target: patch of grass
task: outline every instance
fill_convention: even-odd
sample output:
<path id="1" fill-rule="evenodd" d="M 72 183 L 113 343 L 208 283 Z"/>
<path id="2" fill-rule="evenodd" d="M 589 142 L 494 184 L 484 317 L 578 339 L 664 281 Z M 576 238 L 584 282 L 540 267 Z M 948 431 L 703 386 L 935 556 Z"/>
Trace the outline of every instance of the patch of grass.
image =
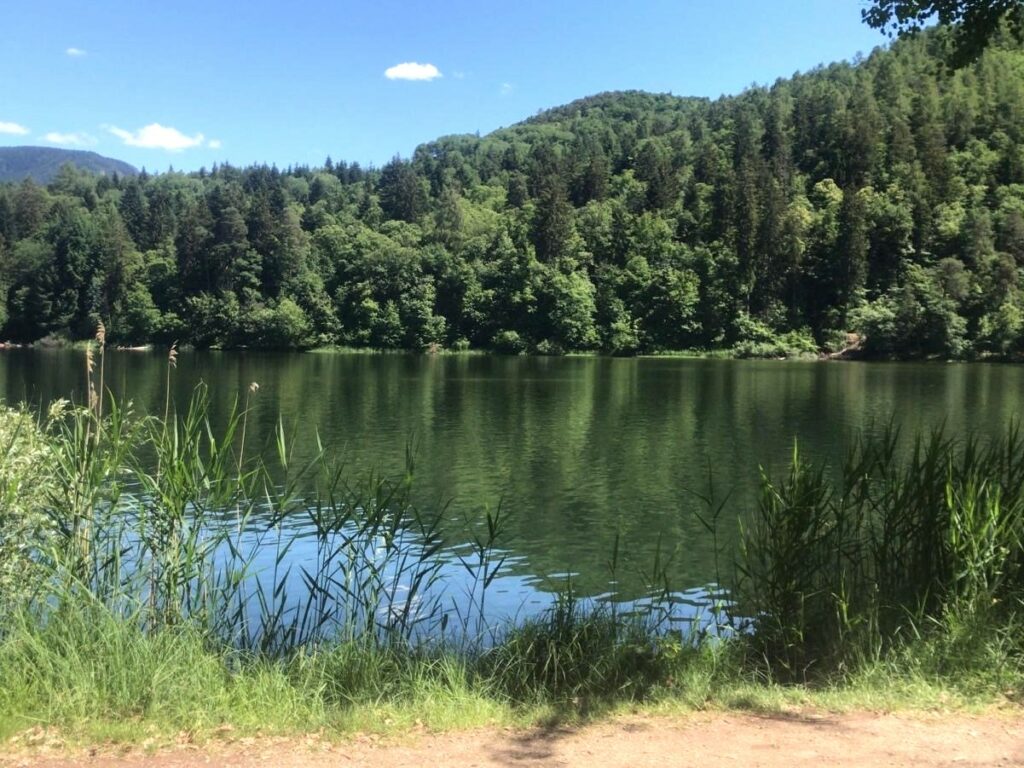
<path id="1" fill-rule="evenodd" d="M 481 677 L 512 702 L 523 704 L 550 702 L 566 702 L 583 709 L 605 700 L 642 700 L 657 686 L 670 680 L 677 666 L 681 666 L 683 651 L 678 640 L 658 633 L 640 618 L 617 616 L 613 610 L 604 607 L 582 608 L 571 594 L 564 595 L 543 615 L 511 628 L 496 646 L 484 652 L 479 659 Z"/>
<path id="2" fill-rule="evenodd" d="M 0 646 L 0 736 L 7 737 L 39 724 L 58 726 L 66 734 L 87 740 L 122 724 L 121 737 L 130 741 L 185 732 L 209 739 L 225 726 L 243 733 L 282 734 L 322 730 L 341 733 L 355 731 L 396 732 L 417 723 L 429 730 L 511 722 L 516 716 L 500 697 L 487 696 L 487 687 L 477 686 L 467 664 L 456 655 L 428 656 L 344 643 L 295 653 L 289 658 L 276 659 L 210 646 L 196 629 L 186 627 L 147 632 L 140 626 L 99 606 L 92 609 L 68 608 L 42 625 L 30 616 L 19 616 Z"/>
<path id="3" fill-rule="evenodd" d="M 785 685 L 767 680 L 745 661 L 743 645 L 730 641 L 663 649 L 659 660 L 647 649 L 639 662 L 636 649 L 614 650 L 606 615 L 594 620 L 578 614 L 570 631 L 555 625 L 523 627 L 511 632 L 507 643 L 480 658 L 449 650 L 406 651 L 345 643 L 298 651 L 285 660 L 210 646 L 192 628 L 164 629 L 153 634 L 99 608 L 94 612 L 63 614 L 44 626 L 27 619 L 18 622 L 0 646 L 0 736 L 5 739 L 40 725 L 53 726 L 70 742 L 172 743 L 183 736 L 195 742 L 253 735 L 286 735 L 319 732 L 330 738 L 360 732 L 399 737 L 419 729 L 438 730 L 546 723 L 577 723 L 626 711 L 671 715 L 704 710 L 734 710 L 776 713 L 798 710 L 845 711 L 991 711 L 1013 700 L 987 673 L 950 678 L 901 657 L 862 668 L 855 674 L 820 685 Z M 1003 683 L 1020 685 L 1019 676 L 1002 678 Z"/>

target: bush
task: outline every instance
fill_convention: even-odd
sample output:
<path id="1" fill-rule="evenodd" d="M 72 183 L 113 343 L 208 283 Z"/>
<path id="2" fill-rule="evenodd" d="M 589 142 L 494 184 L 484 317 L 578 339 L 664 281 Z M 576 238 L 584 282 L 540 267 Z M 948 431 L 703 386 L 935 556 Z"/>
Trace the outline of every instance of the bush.
<path id="1" fill-rule="evenodd" d="M 307 347 L 310 341 L 310 327 L 307 317 L 301 308 L 290 299 L 285 298 L 275 307 L 263 307 L 252 310 L 242 318 L 243 331 L 239 336 L 238 342 L 250 346 L 274 349 L 292 349 Z"/>
<path id="2" fill-rule="evenodd" d="M 904 282 L 875 300 L 855 309 L 850 318 L 853 329 L 864 336 L 864 351 L 873 356 L 930 357 L 959 358 L 966 352 L 966 320 L 958 314 L 956 302 L 943 289 L 936 272 L 911 263 L 907 268 Z"/>
<path id="3" fill-rule="evenodd" d="M 558 343 L 548 339 L 544 339 L 537 344 L 535 348 L 535 353 L 542 356 L 561 356 L 565 354 L 565 349 L 560 345 Z"/>
<path id="4" fill-rule="evenodd" d="M 814 358 L 818 356 L 818 347 L 809 330 L 805 329 L 789 331 L 783 334 L 777 334 L 765 324 L 746 314 L 741 314 L 737 322 L 739 340 L 733 348 L 733 354 L 740 358 Z"/>
<path id="5" fill-rule="evenodd" d="M 525 351 L 526 345 L 520 336 L 519 333 L 513 330 L 503 330 L 496 333 L 492 340 L 492 346 L 496 352 L 507 354 L 520 354 Z"/>

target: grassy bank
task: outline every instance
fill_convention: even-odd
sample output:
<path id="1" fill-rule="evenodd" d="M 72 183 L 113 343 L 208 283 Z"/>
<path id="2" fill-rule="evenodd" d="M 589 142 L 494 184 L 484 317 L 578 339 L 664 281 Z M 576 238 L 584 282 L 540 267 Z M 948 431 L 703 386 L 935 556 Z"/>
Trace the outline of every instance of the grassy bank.
<path id="1" fill-rule="evenodd" d="M 462 610 L 454 614 L 443 605 L 441 511 L 419 510 L 409 502 L 409 477 L 350 479 L 325 450 L 296 466 L 290 436 L 278 429 L 271 467 L 246 442 L 248 392 L 220 430 L 210 426 L 203 389 L 179 413 L 168 398 L 162 417 L 144 417 L 95 396 L 87 408 L 56 402 L 42 420 L 18 410 L 0 410 L 0 737 L 42 724 L 86 740 L 167 738 L 183 731 L 201 739 L 221 732 L 404 731 L 418 724 L 434 728 L 586 717 L 635 705 L 661 710 L 716 707 L 974 707 L 1019 700 L 1024 692 L 1024 442 L 1015 426 L 991 441 L 949 438 L 940 432 L 902 440 L 897 432 L 855 444 L 841 469 L 814 465 L 794 450 L 789 473 L 779 478 L 762 474 L 760 499 L 753 509 L 736 512 L 710 498 L 697 513 L 712 535 L 739 515 L 743 527 L 739 551 L 721 553 L 721 578 L 734 601 L 715 618 L 723 631 L 684 636 L 667 632 L 654 616 L 640 617 L 564 593 L 547 612 L 511 626 L 479 628 L 487 591 L 501 568 L 502 515 L 493 512 L 462 539 L 474 543 L 462 562 L 472 585 Z M 300 563 L 291 555 L 300 528 L 316 543 Z M 91 391 L 102 389 L 102 356 L 87 373 Z"/>
<path id="2" fill-rule="evenodd" d="M 5 642 L 0 662 L 4 677 L 0 698 L 0 736 L 5 740 L 44 725 L 72 743 L 116 742 L 176 743 L 184 736 L 199 742 L 257 734 L 268 735 L 319 732 L 340 737 L 355 732 L 400 736 L 421 728 L 432 730 L 577 722 L 622 712 L 681 713 L 712 709 L 775 712 L 808 707 L 833 711 L 882 710 L 990 711 L 993 706 L 1005 706 L 1010 690 L 994 686 L 990 675 L 937 675 L 916 664 L 881 664 L 823 685 L 785 685 L 763 679 L 732 655 L 735 650 L 705 648 L 675 657 L 641 688 L 605 691 L 603 696 L 565 699 L 548 690 L 536 690 L 525 702 L 511 698 L 501 678 L 490 676 L 470 659 L 455 653 L 440 655 L 386 652 L 361 646 L 338 645 L 279 659 L 245 657 L 211 646 L 197 633 L 182 630 L 148 634 L 108 615 L 87 613 L 46 629 L 18 626 Z"/>

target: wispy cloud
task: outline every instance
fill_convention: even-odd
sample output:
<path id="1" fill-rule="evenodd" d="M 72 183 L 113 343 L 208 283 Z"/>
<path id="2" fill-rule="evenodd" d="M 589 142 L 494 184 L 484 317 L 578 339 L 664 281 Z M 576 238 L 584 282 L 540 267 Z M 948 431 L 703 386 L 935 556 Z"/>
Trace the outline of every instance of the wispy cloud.
<path id="1" fill-rule="evenodd" d="M 26 135 L 29 133 L 29 129 L 17 123 L 0 121 L 0 134 L 17 135 Z"/>
<path id="2" fill-rule="evenodd" d="M 68 47 L 65 52 L 67 56 L 74 57 L 83 57 L 87 55 L 87 51 L 76 47 Z"/>
<path id="3" fill-rule="evenodd" d="M 515 89 L 514 84 L 507 82 L 503 82 L 500 87 L 500 94 L 504 96 L 512 93 Z"/>
<path id="4" fill-rule="evenodd" d="M 151 149 L 160 149 L 173 152 L 177 152 L 187 149 L 203 146 L 205 138 L 201 132 L 190 137 L 175 128 L 162 125 L 158 123 L 153 123 L 133 132 L 114 126 L 107 126 L 108 131 L 119 138 L 128 146 Z"/>
<path id="5" fill-rule="evenodd" d="M 55 132 L 49 132 L 43 137 L 46 142 L 59 145 L 72 146 L 91 146 L 97 143 L 96 138 L 86 133 L 76 132 L 67 133 Z"/>
<path id="6" fill-rule="evenodd" d="M 218 139 L 212 139 L 208 141 L 207 146 L 211 149 L 220 149 L 222 146 L 222 141 Z"/>
<path id="7" fill-rule="evenodd" d="M 442 74 L 436 66 L 429 63 L 423 64 L 415 62 L 404 62 L 391 67 L 385 70 L 385 77 L 392 80 L 429 81 L 442 77 Z"/>

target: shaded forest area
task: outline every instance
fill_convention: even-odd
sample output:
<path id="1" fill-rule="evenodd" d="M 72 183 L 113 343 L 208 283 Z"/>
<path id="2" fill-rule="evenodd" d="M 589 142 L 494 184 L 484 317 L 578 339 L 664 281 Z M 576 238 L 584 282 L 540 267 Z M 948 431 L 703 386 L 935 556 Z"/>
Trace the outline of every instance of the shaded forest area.
<path id="1" fill-rule="evenodd" d="M 328 345 L 407 349 L 472 348 L 545 354 L 592 350 L 615 354 L 722 349 L 739 356 L 811 355 L 844 346 L 850 332 L 860 334 L 863 354 L 887 357 L 1016 357 L 1024 351 L 1024 49 L 1006 32 L 972 65 L 953 71 L 946 66 L 952 33 L 941 29 L 896 43 L 851 63 L 837 63 L 716 101 L 624 91 L 588 97 L 484 136 L 443 136 L 378 169 L 327 160 L 322 168 L 216 167 L 206 172 L 94 176 L 66 167 L 46 188 L 27 181 L 0 186 L 0 337 L 16 341 L 91 337 L 102 319 L 110 341 L 127 344 L 183 342 L 199 347 L 300 348 Z"/>

